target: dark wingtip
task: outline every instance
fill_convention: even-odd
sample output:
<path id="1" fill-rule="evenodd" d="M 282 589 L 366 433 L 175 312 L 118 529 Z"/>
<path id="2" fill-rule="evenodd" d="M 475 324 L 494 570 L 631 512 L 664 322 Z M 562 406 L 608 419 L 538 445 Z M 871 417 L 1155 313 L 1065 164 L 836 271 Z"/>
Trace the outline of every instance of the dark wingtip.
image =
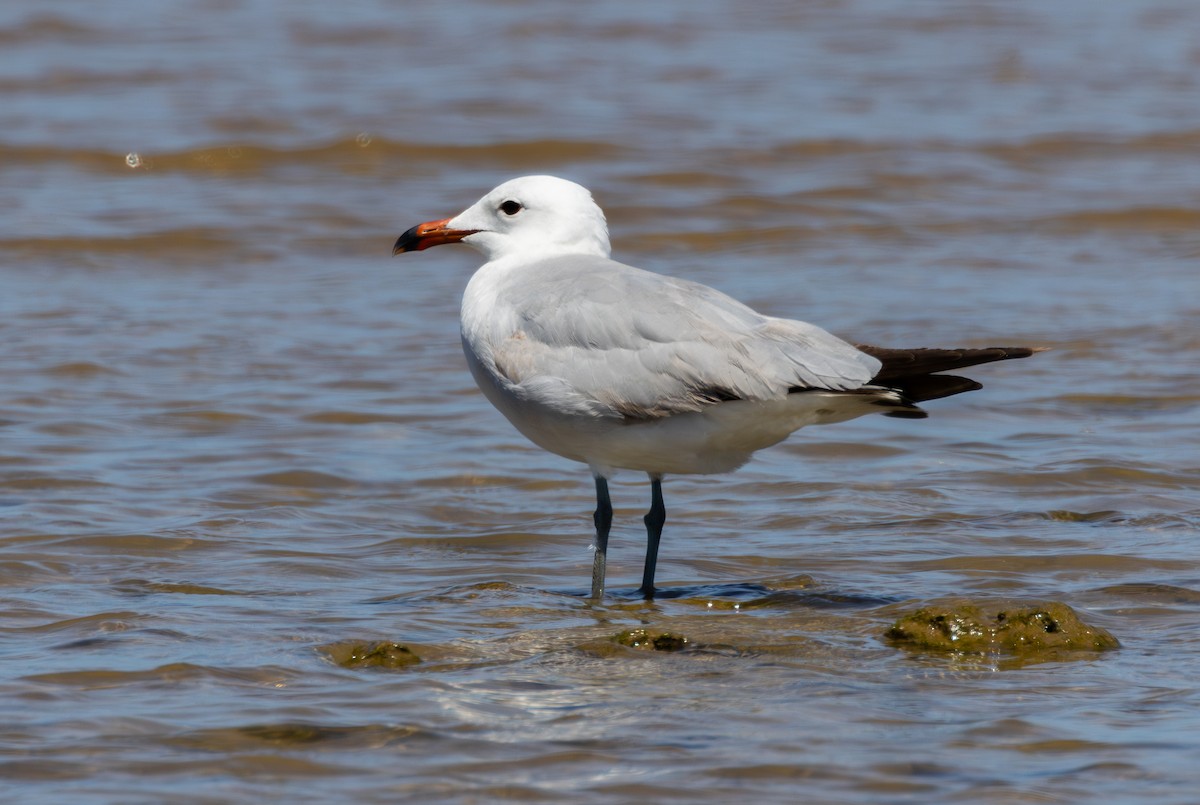
<path id="1" fill-rule="evenodd" d="M 885 412 L 884 416 L 909 419 L 921 419 L 928 418 L 928 413 L 922 410 L 913 408 L 915 409 L 902 409 Z"/>

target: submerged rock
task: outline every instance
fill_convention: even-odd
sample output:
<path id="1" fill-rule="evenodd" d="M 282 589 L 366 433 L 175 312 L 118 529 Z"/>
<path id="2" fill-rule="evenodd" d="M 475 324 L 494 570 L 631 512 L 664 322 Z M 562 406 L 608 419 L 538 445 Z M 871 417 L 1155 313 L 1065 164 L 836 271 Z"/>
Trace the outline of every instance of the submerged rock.
<path id="1" fill-rule="evenodd" d="M 678 651 L 687 647 L 689 641 L 686 637 L 668 632 L 653 634 L 644 629 L 634 629 L 624 631 L 615 636 L 614 640 L 619 644 L 628 647 L 646 650 L 663 651 Z"/>
<path id="2" fill-rule="evenodd" d="M 1084 651 L 1101 651 L 1119 647 L 1119 642 L 1106 630 L 1083 623 L 1069 606 L 1060 602 L 986 601 L 953 600 L 929 605 L 901 617 L 886 631 L 885 637 L 896 644 L 918 650 L 1023 655 L 1046 653 Z"/>
<path id="3" fill-rule="evenodd" d="M 403 668 L 421 663 L 421 658 L 405 645 L 388 641 L 371 643 L 359 643 L 353 642 L 339 643 L 323 646 L 321 650 L 335 663 L 346 668 L 377 668 L 394 669 Z"/>

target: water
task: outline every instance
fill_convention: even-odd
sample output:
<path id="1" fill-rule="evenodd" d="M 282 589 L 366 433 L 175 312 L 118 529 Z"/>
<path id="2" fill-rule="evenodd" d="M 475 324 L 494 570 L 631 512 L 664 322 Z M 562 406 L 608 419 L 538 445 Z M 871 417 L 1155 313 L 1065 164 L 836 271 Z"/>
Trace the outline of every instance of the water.
<path id="1" fill-rule="evenodd" d="M 11 2 L 0 11 L 0 653 L 0 786 L 11 801 L 100 803 L 300 801 L 423 802 L 1195 802 L 1200 741 L 1200 567 L 1198 563 L 1200 231 L 1200 8 L 1179 2 L 779 3 L 749 9 L 722 2 L 621 6 L 467 2 L 402 9 L 391 4 L 145 3 Z M 631 473 L 615 483 L 609 600 L 587 603 L 592 486 L 585 470 L 528 446 L 474 390 L 458 349 L 457 300 L 478 256 L 462 248 L 389 258 L 395 236 L 415 223 L 455 213 L 502 179 L 529 172 L 559 173 L 587 184 L 607 210 L 619 259 L 714 285 L 767 312 L 812 320 L 850 338 L 888 345 L 1040 344 L 1052 352 L 975 372 L 985 390 L 930 405 L 926 422 L 874 418 L 800 433 L 733 476 L 668 480 L 659 601 L 637 600 L 648 486 Z M 1062 600 L 1123 641 L 1119 652 L 1046 663 L 904 653 L 880 638 L 897 614 L 949 595 Z M 329 659 L 345 646 L 378 640 L 408 645 L 424 662 L 402 670 L 343 668 Z M 608 638 L 634 627 L 686 635 L 692 648 L 675 654 L 619 649 Z"/>

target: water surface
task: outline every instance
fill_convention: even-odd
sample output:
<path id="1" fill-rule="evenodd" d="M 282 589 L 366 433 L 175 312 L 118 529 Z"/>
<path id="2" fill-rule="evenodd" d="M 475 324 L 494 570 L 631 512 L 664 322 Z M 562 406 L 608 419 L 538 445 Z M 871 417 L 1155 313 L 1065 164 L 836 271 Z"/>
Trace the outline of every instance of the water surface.
<path id="1" fill-rule="evenodd" d="M 401 9 L 391 4 L 145 3 L 9 2 L 0 14 L 0 651 L 0 783 L 13 800 L 86 803 L 304 801 L 419 802 L 1193 802 L 1200 787 L 1200 626 L 1200 463 L 1200 172 L 1199 9 L 1187 2 L 776 3 L 748 12 L 724 2 L 618 6 L 468 2 Z M 615 482 L 609 600 L 587 603 L 592 485 L 584 469 L 531 447 L 475 392 L 458 348 L 457 300 L 479 257 L 465 248 L 389 258 L 395 236 L 415 223 L 455 213 L 501 180 L 538 171 L 584 182 L 607 210 L 618 259 L 714 285 L 767 312 L 811 320 L 851 339 L 895 346 L 1039 344 L 1053 351 L 976 372 L 985 390 L 932 404 L 925 422 L 875 418 L 800 433 L 733 476 L 669 480 L 658 601 L 637 600 L 648 486 L 632 473 Z M 1062 600 L 1122 640 L 1120 652 L 1043 663 L 905 653 L 881 638 L 899 612 L 950 595 Z M 330 660 L 338 646 L 379 641 L 405 644 L 424 660 L 403 670 L 344 668 Z M 607 638 L 635 627 L 687 635 L 690 648 L 672 653 L 617 649 Z"/>

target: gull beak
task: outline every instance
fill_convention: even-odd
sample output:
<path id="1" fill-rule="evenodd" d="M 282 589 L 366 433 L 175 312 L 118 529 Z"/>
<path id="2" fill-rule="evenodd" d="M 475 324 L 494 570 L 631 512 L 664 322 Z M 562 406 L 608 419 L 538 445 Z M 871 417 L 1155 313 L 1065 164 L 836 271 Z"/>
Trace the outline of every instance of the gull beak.
<path id="1" fill-rule="evenodd" d="M 450 218 L 420 224 L 404 232 L 397 240 L 393 249 L 393 255 L 407 252 L 423 250 L 430 247 L 450 243 L 455 243 L 470 235 L 474 234 L 479 230 L 470 230 L 452 229 L 448 227 Z"/>

